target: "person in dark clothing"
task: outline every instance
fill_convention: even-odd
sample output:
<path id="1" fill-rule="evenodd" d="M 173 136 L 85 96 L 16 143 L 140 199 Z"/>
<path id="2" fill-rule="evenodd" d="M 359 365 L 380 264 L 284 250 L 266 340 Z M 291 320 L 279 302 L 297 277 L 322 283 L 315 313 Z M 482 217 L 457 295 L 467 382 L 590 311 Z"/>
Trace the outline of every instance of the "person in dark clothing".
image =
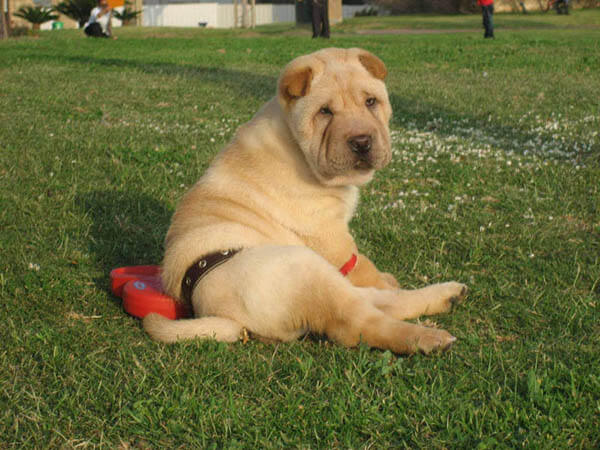
<path id="1" fill-rule="evenodd" d="M 312 0 L 312 20 L 313 38 L 319 37 L 328 38 L 330 37 L 330 32 L 328 12 L 328 0 Z"/>
<path id="2" fill-rule="evenodd" d="M 555 3 L 555 7 L 557 14 L 569 14 L 569 1 L 567 0 L 557 0 Z"/>
<path id="3" fill-rule="evenodd" d="M 477 0 L 478 5 L 480 5 L 482 9 L 483 25 L 485 29 L 484 38 L 494 38 L 493 14 L 494 10 L 494 0 Z"/>
<path id="4" fill-rule="evenodd" d="M 102 37 L 107 38 L 111 37 L 112 33 L 111 21 L 112 15 L 112 9 L 108 4 L 108 0 L 98 0 L 98 6 L 92 9 L 90 16 L 87 22 L 84 26 L 84 32 L 87 36 L 94 37 Z"/>

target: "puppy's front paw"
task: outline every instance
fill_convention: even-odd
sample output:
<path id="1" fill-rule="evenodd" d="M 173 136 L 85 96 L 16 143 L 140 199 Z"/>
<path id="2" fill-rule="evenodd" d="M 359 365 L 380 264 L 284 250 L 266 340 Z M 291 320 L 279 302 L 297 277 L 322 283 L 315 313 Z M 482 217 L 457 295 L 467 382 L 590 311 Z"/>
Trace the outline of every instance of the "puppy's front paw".
<path id="1" fill-rule="evenodd" d="M 448 285 L 450 285 L 449 288 L 453 292 L 449 299 L 452 304 L 456 304 L 462 302 L 466 297 L 468 293 L 468 287 L 467 285 L 455 282 L 449 282 Z"/>
<path id="2" fill-rule="evenodd" d="M 422 327 L 420 333 L 417 335 L 415 344 L 416 350 L 426 354 L 436 351 L 448 350 L 457 339 L 449 333 L 447 331 L 433 328 Z"/>
<path id="3" fill-rule="evenodd" d="M 455 282 L 445 282 L 447 283 L 442 283 L 436 286 L 439 294 L 440 304 L 441 308 L 440 312 L 449 312 L 453 306 L 463 301 L 466 297 L 468 293 L 468 287 L 463 284 Z"/>

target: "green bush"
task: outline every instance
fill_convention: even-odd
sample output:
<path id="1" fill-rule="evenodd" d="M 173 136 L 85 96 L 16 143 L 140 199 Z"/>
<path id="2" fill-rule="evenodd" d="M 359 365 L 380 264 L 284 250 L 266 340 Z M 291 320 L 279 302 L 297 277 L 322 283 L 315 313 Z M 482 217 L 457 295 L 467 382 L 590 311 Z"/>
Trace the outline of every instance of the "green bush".
<path id="1" fill-rule="evenodd" d="M 369 7 L 371 8 L 366 8 L 360 11 L 357 11 L 354 16 L 357 17 L 373 16 L 377 16 L 378 14 L 378 9 L 374 7 Z"/>
<path id="2" fill-rule="evenodd" d="M 113 16 L 118 19 L 121 20 L 123 25 L 127 25 L 139 15 L 142 12 L 134 10 L 131 6 L 131 2 L 125 0 L 124 9 L 120 12 L 116 10 L 113 11 Z"/>
<path id="3" fill-rule="evenodd" d="M 58 16 L 54 14 L 52 9 L 39 6 L 34 7 L 30 6 L 22 6 L 14 15 L 23 19 L 31 23 L 34 30 L 39 29 L 41 24 L 58 18 Z"/>

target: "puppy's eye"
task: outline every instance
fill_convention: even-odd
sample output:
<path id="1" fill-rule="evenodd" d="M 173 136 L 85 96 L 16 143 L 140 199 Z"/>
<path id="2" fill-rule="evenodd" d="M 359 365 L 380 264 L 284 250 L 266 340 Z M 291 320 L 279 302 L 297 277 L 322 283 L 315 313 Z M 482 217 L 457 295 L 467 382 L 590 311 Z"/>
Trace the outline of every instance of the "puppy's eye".
<path id="1" fill-rule="evenodd" d="M 333 113 L 332 112 L 328 106 L 324 106 L 318 111 L 322 114 L 327 115 L 333 115 Z"/>
<path id="2" fill-rule="evenodd" d="M 375 105 L 377 101 L 376 102 L 376 98 L 372 97 L 371 97 L 367 99 L 365 103 L 367 107 L 371 107 Z"/>

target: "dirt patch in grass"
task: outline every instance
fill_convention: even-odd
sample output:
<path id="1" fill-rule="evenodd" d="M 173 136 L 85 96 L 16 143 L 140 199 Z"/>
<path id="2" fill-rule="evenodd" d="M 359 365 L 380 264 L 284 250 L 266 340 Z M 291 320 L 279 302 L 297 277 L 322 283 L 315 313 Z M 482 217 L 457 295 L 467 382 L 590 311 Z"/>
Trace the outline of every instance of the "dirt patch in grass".
<path id="1" fill-rule="evenodd" d="M 405 28 L 403 29 L 367 30 L 358 30 L 356 33 L 366 35 L 378 35 L 391 34 L 395 35 L 406 34 L 434 34 L 455 33 L 472 32 L 481 31 L 478 29 L 413 29 Z"/>

